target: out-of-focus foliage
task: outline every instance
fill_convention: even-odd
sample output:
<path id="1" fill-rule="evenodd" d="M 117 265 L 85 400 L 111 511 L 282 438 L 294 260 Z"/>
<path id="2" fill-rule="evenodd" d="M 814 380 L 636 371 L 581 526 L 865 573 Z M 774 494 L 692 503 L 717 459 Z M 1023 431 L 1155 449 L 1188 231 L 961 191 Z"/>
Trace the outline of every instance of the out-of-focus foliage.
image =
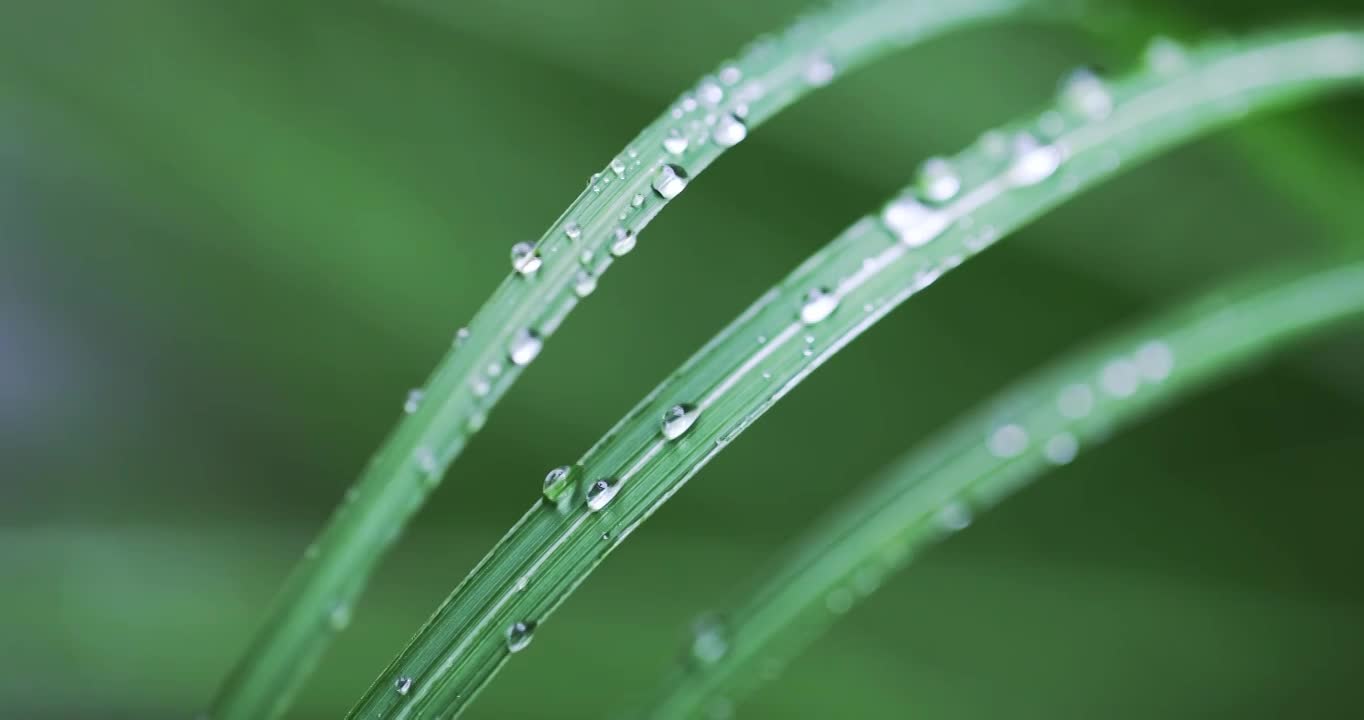
<path id="1" fill-rule="evenodd" d="M 388 3 L 54 2 L 10 3 L 0 10 L 0 631 L 0 706 L 15 717 L 184 717 L 206 700 L 262 615 L 270 595 L 458 327 L 505 273 L 508 246 L 539 234 L 596 169 L 700 71 L 801 8 L 797 0 L 668 4 L 405 0 Z M 753 701 L 757 717 L 1090 717 L 1337 716 L 1363 699 L 1352 667 L 1364 634 L 1364 589 L 1354 569 L 1363 376 L 1359 336 L 1314 345 L 1178 409 L 1067 468 L 923 559 Z M 773 550 L 869 471 L 1003 383 L 1069 344 L 1231 271 L 1336 245 L 1339 228 L 1364 226 L 1361 101 L 1354 97 L 1289 116 L 1336 164 L 1309 197 L 1266 184 L 1235 138 L 1202 142 L 1094 192 L 941 283 L 847 351 L 711 466 L 570 601 L 473 711 L 479 717 L 594 717 L 647 689 L 680 649 L 687 621 L 764 565 Z M 956 36 L 872 67 L 788 111 L 713 168 L 648 233 L 527 373 L 383 569 L 294 715 L 337 717 L 528 502 L 548 468 L 570 460 L 737 310 L 905 178 L 923 156 L 951 149 L 1048 98 L 1061 72 L 1080 61 L 1121 67 L 1135 58 L 1059 29 L 1025 24 Z M 1302 8 L 1229 3 L 1164 6 L 1206 30 L 1300 16 Z M 1315 10 L 1351 11 L 1348 1 L 1313 5 Z"/>

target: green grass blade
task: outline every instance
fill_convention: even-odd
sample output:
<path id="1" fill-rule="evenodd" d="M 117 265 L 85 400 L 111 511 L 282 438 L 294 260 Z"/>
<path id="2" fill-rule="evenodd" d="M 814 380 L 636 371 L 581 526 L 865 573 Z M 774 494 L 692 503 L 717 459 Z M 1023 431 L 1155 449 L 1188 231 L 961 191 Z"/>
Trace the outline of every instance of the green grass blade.
<path id="1" fill-rule="evenodd" d="M 645 717 L 666 720 L 699 716 L 706 708 L 726 708 L 748 694 L 862 598 L 926 546 L 968 525 L 973 516 L 997 503 L 1053 467 L 1071 462 L 1079 448 L 1102 442 L 1115 431 L 1306 334 L 1364 315 L 1364 262 L 1228 287 L 1080 350 L 1014 384 L 993 401 L 895 462 L 864 490 L 791 547 L 776 570 L 731 612 L 698 626 L 687 664 L 676 672 Z"/>
<path id="2" fill-rule="evenodd" d="M 211 715 L 219 720 L 272 718 L 282 713 L 335 634 L 347 624 L 351 608 L 378 561 L 525 366 L 614 261 L 634 247 L 638 232 L 694 177 L 751 130 L 803 96 L 845 72 L 897 48 L 958 27 L 1014 12 L 1036 0 L 968 0 L 935 6 L 904 0 L 853 0 L 809 16 L 778 36 L 759 42 L 703 80 L 630 143 L 589 185 L 532 249 L 513 256 L 513 272 L 457 338 L 456 348 L 441 360 L 422 392 L 414 394 L 402 419 L 284 585 L 264 625 L 212 703 Z"/>
<path id="3" fill-rule="evenodd" d="M 408 718 L 460 712 L 512 654 L 526 647 L 531 633 L 616 546 L 746 427 L 840 349 L 900 303 L 1003 236 L 1083 190 L 1154 153 L 1259 110 L 1359 83 L 1364 77 L 1364 30 L 1275 33 L 1195 50 L 1111 84 L 1068 86 L 1058 107 L 1028 121 L 986 134 L 978 145 L 942 163 L 929 163 L 921 183 L 934 204 L 920 203 L 914 189 L 889 204 L 879 216 L 865 218 L 803 264 L 688 361 L 563 474 L 552 474 L 542 500 L 536 503 L 459 586 L 351 711 L 354 718 Z"/>

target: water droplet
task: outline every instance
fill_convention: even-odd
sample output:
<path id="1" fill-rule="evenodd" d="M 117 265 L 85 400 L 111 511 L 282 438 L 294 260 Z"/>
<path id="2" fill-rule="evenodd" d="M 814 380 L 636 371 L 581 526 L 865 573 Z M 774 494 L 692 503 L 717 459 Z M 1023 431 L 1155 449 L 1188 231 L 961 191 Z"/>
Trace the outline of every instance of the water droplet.
<path id="1" fill-rule="evenodd" d="M 562 513 L 567 512 L 573 496 L 572 470 L 571 466 L 561 466 L 549 471 L 544 480 L 542 491 L 543 497 L 552 504 Z"/>
<path id="2" fill-rule="evenodd" d="M 518 366 L 526 366 L 539 354 L 543 346 L 543 340 L 536 331 L 523 328 L 515 333 L 510 343 L 508 350 L 509 361 Z"/>
<path id="3" fill-rule="evenodd" d="M 489 364 L 486 371 L 489 377 L 495 378 L 501 375 L 503 369 L 502 364 L 495 362 Z"/>
<path id="4" fill-rule="evenodd" d="M 570 221 L 563 226 L 563 231 L 567 238 L 571 240 L 576 240 L 580 238 L 582 233 L 582 227 L 576 222 Z"/>
<path id="5" fill-rule="evenodd" d="M 631 204 L 632 207 L 637 208 L 641 207 L 643 204 L 645 199 L 642 194 L 635 194 L 632 199 Z"/>
<path id="6" fill-rule="evenodd" d="M 1063 416 L 1072 419 L 1079 419 L 1085 417 L 1091 412 L 1093 405 L 1093 393 L 1086 384 L 1073 384 L 1064 388 L 1060 393 L 1057 401 L 1059 410 Z"/>
<path id="7" fill-rule="evenodd" d="M 521 242 L 514 245 L 511 250 L 511 257 L 513 269 L 525 277 L 533 274 L 542 266 L 542 260 L 533 243 L 527 242 Z"/>
<path id="8" fill-rule="evenodd" d="M 470 415 L 465 424 L 467 432 L 479 432 L 486 422 L 486 415 L 482 412 L 476 411 Z"/>
<path id="9" fill-rule="evenodd" d="M 969 526 L 973 520 L 973 514 L 968 505 L 958 501 L 954 501 L 944 506 L 938 511 L 936 518 L 939 525 L 949 531 L 959 531 Z"/>
<path id="10" fill-rule="evenodd" d="M 1052 176 L 1062 163 L 1063 155 L 1061 148 L 1053 144 L 1040 144 L 1036 138 L 1025 132 L 1020 132 L 1013 139 L 1013 160 L 1008 172 L 1009 180 L 1019 186 L 1030 186 L 1041 182 Z"/>
<path id="11" fill-rule="evenodd" d="M 1152 382 L 1159 382 L 1164 380 L 1173 369 L 1175 360 L 1171 348 L 1163 341 L 1152 341 L 1142 345 L 1135 353 L 1135 361 L 1140 374 L 1145 380 Z"/>
<path id="12" fill-rule="evenodd" d="M 726 629 L 721 619 L 715 616 L 707 616 L 698 620 L 693 626 L 693 636 L 690 651 L 693 658 L 703 665 L 711 665 L 721 660 L 728 651 L 729 647 Z"/>
<path id="13" fill-rule="evenodd" d="M 589 486 L 586 492 L 586 503 L 590 512 L 597 512 L 604 508 L 616 495 L 621 485 L 619 479 L 609 478 L 604 478 L 595 481 Z"/>
<path id="14" fill-rule="evenodd" d="M 580 270 L 576 277 L 574 285 L 574 292 L 579 297 L 585 297 L 594 292 L 597 286 L 597 278 L 590 273 L 584 270 Z"/>
<path id="15" fill-rule="evenodd" d="M 702 103 L 708 106 L 713 107 L 722 102 L 724 97 L 724 91 L 717 83 L 709 79 L 705 79 L 698 87 L 696 93 L 697 99 Z"/>
<path id="16" fill-rule="evenodd" d="M 489 381 L 485 378 L 480 376 L 470 379 L 470 387 L 473 394 L 477 397 L 481 397 L 486 395 L 490 392 L 491 388 Z"/>
<path id="17" fill-rule="evenodd" d="M 519 652 L 529 646 L 533 638 L 533 634 L 536 627 L 536 622 L 515 622 L 506 630 L 506 642 L 508 650 L 513 653 Z"/>
<path id="18" fill-rule="evenodd" d="M 808 290 L 803 297 L 799 313 L 800 320 L 807 325 L 817 324 L 830 316 L 837 309 L 839 302 L 839 298 L 824 287 Z"/>
<path id="19" fill-rule="evenodd" d="M 1140 372 L 1135 364 L 1125 359 L 1118 359 L 1107 364 L 1102 370 L 1100 376 L 1100 386 L 1109 394 L 1115 397 L 1126 397 L 1135 393 L 1138 388 L 1140 380 Z"/>
<path id="20" fill-rule="evenodd" d="M 720 81 L 726 85 L 736 85 L 742 78 L 742 72 L 736 65 L 727 65 L 721 69 L 718 75 Z"/>
<path id="21" fill-rule="evenodd" d="M 688 404 L 677 404 L 665 411 L 662 418 L 662 433 L 667 440 L 676 440 L 689 431 L 699 417 L 700 412 L 695 406 Z"/>
<path id="22" fill-rule="evenodd" d="M 347 628 L 351 620 L 351 613 L 350 606 L 344 602 L 334 605 L 328 615 L 328 623 L 333 630 L 338 632 Z"/>
<path id="23" fill-rule="evenodd" d="M 655 192 L 665 200 L 670 200 L 680 194 L 686 187 L 688 174 L 681 167 L 669 164 L 661 167 L 653 181 L 652 186 Z"/>
<path id="24" fill-rule="evenodd" d="M 1009 140 L 1007 135 L 1003 131 L 995 129 L 984 132 L 978 141 L 980 147 L 987 156 L 995 158 L 1002 158 L 1008 155 L 1009 149 Z"/>
<path id="25" fill-rule="evenodd" d="M 836 67 L 824 55 L 818 55 L 809 59 L 803 71 L 803 76 L 806 82 L 812 86 L 821 87 L 831 83 L 836 73 Z"/>
<path id="26" fill-rule="evenodd" d="M 617 257 L 626 255 L 635 248 L 637 240 L 634 232 L 622 227 L 617 227 L 614 232 L 614 239 L 610 247 L 610 252 Z"/>
<path id="27" fill-rule="evenodd" d="M 742 141 L 747 135 L 747 127 L 744 122 L 731 113 L 720 116 L 712 133 L 713 138 L 717 145 L 727 148 L 735 145 Z"/>
<path id="28" fill-rule="evenodd" d="M 924 161 L 919 168 L 916 182 L 920 198 L 935 204 L 941 204 L 955 197 L 961 188 L 961 178 L 949 161 L 941 157 L 931 157 Z"/>
<path id="29" fill-rule="evenodd" d="M 437 459 L 433 451 L 428 446 L 420 446 L 415 452 L 415 457 L 418 469 L 422 472 L 428 474 L 436 473 L 438 467 Z"/>
<path id="30" fill-rule="evenodd" d="M 947 228 L 948 220 L 945 214 L 927 206 L 908 196 L 902 196 L 886 205 L 881 215 L 883 224 L 903 242 L 910 247 L 919 247 L 925 245 L 937 237 Z"/>
<path id="31" fill-rule="evenodd" d="M 1156 36 L 1149 43 L 1144 52 L 1144 58 L 1146 65 L 1159 74 L 1169 75 L 1179 72 L 1186 68 L 1188 61 L 1187 54 L 1184 47 L 1178 42 L 1166 36 Z"/>
<path id="32" fill-rule="evenodd" d="M 413 678 L 404 676 L 397 679 L 394 684 L 396 691 L 401 695 L 407 695 L 414 683 Z"/>
<path id="33" fill-rule="evenodd" d="M 991 453 L 1000 458 L 1009 458 L 1017 456 L 1026 449 L 1028 442 L 1027 432 L 1018 424 L 1007 424 L 997 428 L 991 433 L 987 445 Z"/>
<path id="34" fill-rule="evenodd" d="M 1060 87 L 1060 101 L 1067 109 L 1092 120 L 1098 120 L 1108 116 L 1112 110 L 1114 100 L 1109 88 L 1102 78 L 1090 68 L 1081 67 L 1069 73 L 1063 80 Z"/>
<path id="35" fill-rule="evenodd" d="M 626 167 L 624 162 L 618 158 L 614 158 L 610 164 L 610 168 L 617 177 L 623 179 L 625 176 Z"/>
<path id="36" fill-rule="evenodd" d="M 548 472 L 544 480 L 543 488 L 547 493 L 553 488 L 559 488 L 564 486 L 571 473 L 571 466 L 561 466 L 555 468 Z"/>
<path id="37" fill-rule="evenodd" d="M 1078 441 L 1075 436 L 1070 433 L 1062 433 L 1049 438 L 1044 447 L 1044 455 L 1048 461 L 1058 465 L 1068 464 L 1075 458 L 1078 452 Z"/>
<path id="38" fill-rule="evenodd" d="M 424 390 L 420 389 L 411 389 L 405 399 L 403 409 L 406 414 L 414 414 L 420 407 L 424 398 Z"/>
<path id="39" fill-rule="evenodd" d="M 464 343 L 468 339 L 470 332 L 467 327 L 460 327 L 455 334 L 453 342 L 453 347 L 458 347 Z"/>
<path id="40" fill-rule="evenodd" d="M 680 155 L 688 149 L 689 142 L 686 136 L 677 128 L 673 128 L 669 130 L 662 143 L 665 151 L 675 155 Z"/>

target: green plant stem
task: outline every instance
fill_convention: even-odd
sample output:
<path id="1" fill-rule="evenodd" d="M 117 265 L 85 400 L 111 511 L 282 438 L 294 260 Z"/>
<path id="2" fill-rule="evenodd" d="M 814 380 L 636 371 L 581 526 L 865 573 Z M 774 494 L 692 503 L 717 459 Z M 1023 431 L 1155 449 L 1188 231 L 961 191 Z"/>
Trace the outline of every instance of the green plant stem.
<path id="1" fill-rule="evenodd" d="M 866 217 L 801 266 L 704 347 L 599 441 L 547 495 L 558 498 L 536 503 L 459 586 L 351 711 L 352 718 L 409 718 L 458 715 L 525 639 L 607 554 L 744 429 L 821 364 L 892 309 L 982 249 L 1075 194 L 1161 150 L 1259 110 L 1358 83 L 1364 75 L 1364 31 L 1350 30 L 1274 34 L 1210 46 L 1105 87 L 1112 109 L 1100 113 L 1078 112 L 1072 97 L 1034 119 L 986 134 L 980 143 L 946 162 L 961 187 L 933 208 L 918 203 L 912 192 L 890 203 L 879 217 Z M 659 422 L 670 408 L 682 402 L 700 414 L 688 431 L 673 440 L 660 434 Z"/>
<path id="2" fill-rule="evenodd" d="M 537 243 L 540 268 L 526 276 L 513 272 L 480 310 L 429 379 L 420 400 L 396 427 L 286 582 L 261 629 L 215 698 L 210 713 L 217 720 L 258 720 L 280 716 L 333 637 L 347 623 L 353 605 L 377 563 L 521 371 L 616 258 L 630 250 L 637 234 L 669 201 L 671 193 L 653 189 L 668 165 L 694 178 L 742 136 L 812 90 L 889 51 L 970 23 L 987 21 L 1030 4 L 1025 0 L 970 0 L 934 5 L 896 0 L 852 0 L 811 15 L 774 38 L 756 43 L 696 86 L 642 132 L 608 165 Z"/>
<path id="3" fill-rule="evenodd" d="M 1069 355 L 1005 390 L 998 398 L 895 462 L 864 490 L 792 546 L 774 572 L 757 584 L 756 590 L 713 623 L 699 627 L 688 663 L 678 670 L 643 717 L 659 720 L 699 717 L 706 708 L 731 706 L 747 695 L 846 612 L 925 547 L 968 525 L 972 518 L 1052 468 L 1070 462 L 1080 448 L 1104 441 L 1114 432 L 1302 336 L 1364 315 L 1364 262 L 1232 285 Z"/>

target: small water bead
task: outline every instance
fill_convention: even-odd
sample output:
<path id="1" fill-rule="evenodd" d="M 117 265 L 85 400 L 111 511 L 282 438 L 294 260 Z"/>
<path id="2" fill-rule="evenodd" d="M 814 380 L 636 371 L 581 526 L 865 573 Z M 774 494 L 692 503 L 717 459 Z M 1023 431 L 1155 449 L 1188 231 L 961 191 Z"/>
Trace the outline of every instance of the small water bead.
<path id="1" fill-rule="evenodd" d="M 597 286 L 597 280 L 595 276 L 584 270 L 580 270 L 577 275 L 574 284 L 574 292 L 579 297 L 586 297 L 594 292 Z"/>
<path id="2" fill-rule="evenodd" d="M 823 87 L 832 81 L 836 73 L 836 67 L 824 55 L 818 55 L 809 59 L 803 71 L 803 78 L 810 85 L 816 87 Z"/>
<path id="3" fill-rule="evenodd" d="M 686 151 L 689 145 L 688 139 L 678 128 L 673 128 L 669 130 L 662 143 L 665 150 L 674 155 L 681 155 Z"/>
<path id="4" fill-rule="evenodd" d="M 623 179 L 625 176 L 626 166 L 624 162 L 618 158 L 611 160 L 610 168 L 617 177 Z"/>
<path id="5" fill-rule="evenodd" d="M 644 202 L 645 198 L 642 194 L 635 194 L 632 199 L 631 204 L 632 208 L 638 208 L 642 206 Z"/>
<path id="6" fill-rule="evenodd" d="M 1063 152 L 1059 146 L 1052 144 L 1041 144 L 1032 134 L 1021 132 L 1014 137 L 1013 146 L 1013 160 L 1008 172 L 1008 179 L 1017 186 L 1028 186 L 1035 185 L 1051 177 L 1062 164 Z"/>
<path id="7" fill-rule="evenodd" d="M 580 224 L 571 220 L 565 224 L 562 229 L 566 237 L 570 240 L 576 240 L 580 238 L 582 234 L 582 229 Z"/>
<path id="8" fill-rule="evenodd" d="M 910 247 L 920 247 L 930 242 L 941 234 L 948 227 L 948 219 L 945 214 L 922 203 L 912 197 L 902 196 L 887 204 L 881 214 L 882 221 L 889 230 L 897 236 L 899 240 Z"/>
<path id="9" fill-rule="evenodd" d="M 343 602 L 335 605 L 328 614 L 328 623 L 333 630 L 338 632 L 345 629 L 349 626 L 352 615 L 349 605 Z"/>
<path id="10" fill-rule="evenodd" d="M 1100 386 L 1110 395 L 1121 398 L 1130 396 L 1137 391 L 1140 381 L 1140 372 L 1135 363 L 1125 359 L 1117 359 L 1105 365 L 1100 374 Z"/>
<path id="11" fill-rule="evenodd" d="M 1072 419 L 1079 419 L 1087 416 L 1092 410 L 1094 401 L 1093 393 L 1087 384 L 1073 384 L 1067 386 L 1060 392 L 1057 402 L 1059 411 L 1064 417 Z"/>
<path id="12" fill-rule="evenodd" d="M 518 273 L 524 276 L 533 275 L 542 265 L 542 260 L 533 243 L 527 242 L 521 242 L 514 245 L 511 250 L 511 258 L 513 269 Z"/>
<path id="13" fill-rule="evenodd" d="M 666 200 L 671 200 L 681 193 L 686 187 L 688 175 L 680 166 L 668 164 L 661 167 L 652 183 L 653 190 L 662 198 Z"/>
<path id="14" fill-rule="evenodd" d="M 1051 437 L 1044 446 L 1044 455 L 1048 461 L 1058 465 L 1064 465 L 1070 463 L 1076 456 L 1078 452 L 1078 442 L 1074 435 L 1067 432 Z"/>
<path id="15" fill-rule="evenodd" d="M 545 492 L 549 492 L 551 489 L 564 487 L 571 473 L 571 466 L 559 466 L 548 472 L 544 480 L 543 487 Z"/>
<path id="16" fill-rule="evenodd" d="M 415 452 L 415 456 L 418 469 L 422 472 L 429 475 L 435 473 L 438 468 L 438 461 L 433 451 L 429 447 L 421 446 Z"/>
<path id="17" fill-rule="evenodd" d="M 665 411 L 662 417 L 661 425 L 662 433 L 667 440 L 676 440 L 689 431 L 695 423 L 701 411 L 691 404 L 677 404 Z"/>
<path id="18" fill-rule="evenodd" d="M 711 665 L 719 661 L 727 654 L 729 647 L 725 625 L 718 617 L 708 616 L 700 619 L 693 625 L 693 635 L 690 651 L 693 658 L 703 665 Z"/>
<path id="19" fill-rule="evenodd" d="M 727 148 L 736 145 L 747 137 L 747 125 L 733 114 L 727 113 L 719 117 L 712 133 L 715 143 L 721 147 Z"/>
<path id="20" fill-rule="evenodd" d="M 1172 372 L 1175 362 L 1173 352 L 1167 343 L 1160 341 L 1152 341 L 1142 345 L 1135 353 L 1135 361 L 1139 372 L 1143 379 L 1152 382 L 1161 382 Z"/>
<path id="21" fill-rule="evenodd" d="M 1092 68 L 1080 67 L 1069 73 L 1062 81 L 1060 88 L 1060 99 L 1063 105 L 1073 112 L 1092 120 L 1097 120 L 1108 116 L 1112 111 L 1114 102 L 1112 94 L 1107 84 Z"/>
<path id="22" fill-rule="evenodd" d="M 800 320 L 807 325 L 814 325 L 826 319 L 837 309 L 840 299 L 826 288 L 820 287 L 811 289 L 805 293 L 799 312 Z"/>
<path id="23" fill-rule="evenodd" d="M 1155 36 L 1149 43 L 1144 52 L 1144 60 L 1147 66 L 1158 73 L 1168 75 L 1183 71 L 1188 66 L 1188 58 L 1185 48 L 1178 42 L 1166 36 Z"/>
<path id="24" fill-rule="evenodd" d="M 466 431 L 471 432 L 479 432 L 486 422 L 486 415 L 482 412 L 476 411 L 470 415 L 465 424 Z"/>
<path id="25" fill-rule="evenodd" d="M 967 505 L 957 500 L 942 507 L 936 515 L 936 521 L 943 529 L 954 532 L 967 528 L 973 520 L 973 514 Z"/>
<path id="26" fill-rule="evenodd" d="M 1015 424 L 1006 424 L 994 430 L 989 437 L 987 444 L 989 451 L 996 456 L 1002 458 L 1010 458 L 1018 456 L 1027 448 L 1028 440 L 1027 432 L 1022 426 Z"/>
<path id="27" fill-rule="evenodd" d="M 719 79 L 723 84 L 732 86 L 738 83 L 742 78 L 742 72 L 736 65 L 727 65 L 718 72 Z"/>
<path id="28" fill-rule="evenodd" d="M 710 107 L 716 106 L 722 102 L 724 98 L 724 90 L 714 80 L 706 79 L 698 86 L 696 93 L 697 99 L 702 103 Z"/>
<path id="29" fill-rule="evenodd" d="M 637 239 L 635 233 L 623 227 L 617 227 L 614 232 L 614 238 L 610 247 L 610 251 L 613 255 L 618 257 L 626 255 L 633 250 L 636 246 Z"/>
<path id="30" fill-rule="evenodd" d="M 947 159 L 940 157 L 930 157 L 919 166 L 916 182 L 920 197 L 934 204 L 941 204 L 950 200 L 957 195 L 961 187 L 961 177 Z"/>
<path id="31" fill-rule="evenodd" d="M 413 678 L 405 676 L 399 678 L 395 681 L 394 686 L 399 695 L 407 695 L 413 686 L 414 682 Z"/>
<path id="32" fill-rule="evenodd" d="M 980 148 L 987 156 L 998 159 L 1006 157 L 1009 151 L 1009 139 L 1006 133 L 997 129 L 994 129 L 984 132 L 978 141 Z"/>
<path id="33" fill-rule="evenodd" d="M 537 331 L 526 328 L 517 331 L 513 337 L 508 348 L 508 358 L 515 366 L 527 366 L 539 353 L 543 347 L 543 340 Z"/>
<path id="34" fill-rule="evenodd" d="M 420 407 L 424 398 L 424 390 L 420 389 L 411 389 L 405 399 L 403 409 L 406 414 L 414 414 Z"/>
<path id="35" fill-rule="evenodd" d="M 533 634 L 536 627 L 536 623 L 523 621 L 514 623 L 506 630 L 506 644 L 509 652 L 514 653 L 521 651 L 528 647 L 533 639 Z"/>
<path id="36" fill-rule="evenodd" d="M 595 481 L 589 486 L 585 494 L 587 506 L 590 512 L 597 512 L 604 508 L 616 495 L 621 485 L 620 480 L 613 478 L 604 478 Z"/>
<path id="37" fill-rule="evenodd" d="M 454 347 L 458 347 L 464 343 L 468 339 L 470 332 L 467 327 L 460 327 L 456 332 L 454 337 L 453 344 Z"/>

